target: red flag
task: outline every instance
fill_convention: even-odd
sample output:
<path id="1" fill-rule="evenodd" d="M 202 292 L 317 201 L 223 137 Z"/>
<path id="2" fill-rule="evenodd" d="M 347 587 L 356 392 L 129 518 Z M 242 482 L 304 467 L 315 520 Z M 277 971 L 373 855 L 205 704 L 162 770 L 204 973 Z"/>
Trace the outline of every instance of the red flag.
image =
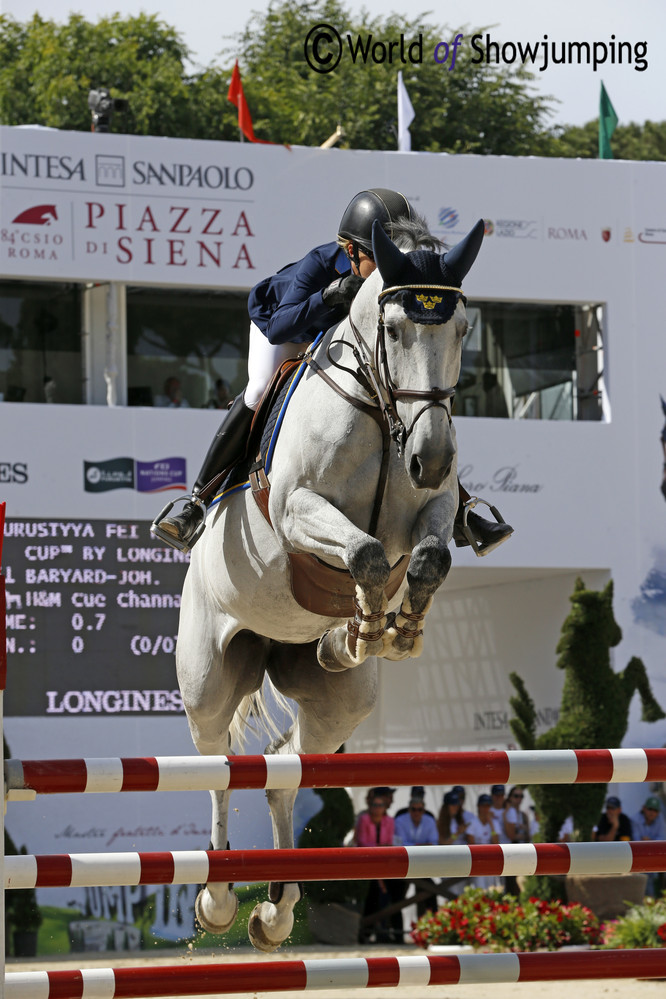
<path id="1" fill-rule="evenodd" d="M 258 143 L 273 144 L 268 140 L 262 140 L 255 137 L 250 113 L 244 93 L 238 66 L 238 61 L 236 60 L 233 71 L 228 92 L 228 100 L 236 106 L 238 110 L 238 120 L 239 128 L 249 141 Z"/>

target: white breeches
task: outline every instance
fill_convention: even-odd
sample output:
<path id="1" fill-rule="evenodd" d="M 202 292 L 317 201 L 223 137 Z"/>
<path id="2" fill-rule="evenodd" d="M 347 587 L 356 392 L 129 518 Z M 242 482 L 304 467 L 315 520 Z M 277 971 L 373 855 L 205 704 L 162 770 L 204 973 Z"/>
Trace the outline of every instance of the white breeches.
<path id="1" fill-rule="evenodd" d="M 244 393 L 245 405 L 252 410 L 256 409 L 272 376 L 282 362 L 287 359 L 295 356 L 306 349 L 307 343 L 293 343 L 289 342 L 278 345 L 272 345 L 267 338 L 255 324 L 251 322 L 250 326 L 248 364 L 248 383 Z"/>

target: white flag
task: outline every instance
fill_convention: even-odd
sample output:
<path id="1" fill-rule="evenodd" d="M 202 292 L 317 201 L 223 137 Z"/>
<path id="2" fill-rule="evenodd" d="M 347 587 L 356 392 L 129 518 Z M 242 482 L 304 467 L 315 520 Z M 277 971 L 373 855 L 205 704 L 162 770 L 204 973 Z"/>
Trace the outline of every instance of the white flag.
<path id="1" fill-rule="evenodd" d="M 402 78 L 402 72 L 398 71 L 397 95 L 398 113 L 398 149 L 401 151 L 411 151 L 411 136 L 409 131 L 409 127 L 415 116 L 414 110 Z"/>

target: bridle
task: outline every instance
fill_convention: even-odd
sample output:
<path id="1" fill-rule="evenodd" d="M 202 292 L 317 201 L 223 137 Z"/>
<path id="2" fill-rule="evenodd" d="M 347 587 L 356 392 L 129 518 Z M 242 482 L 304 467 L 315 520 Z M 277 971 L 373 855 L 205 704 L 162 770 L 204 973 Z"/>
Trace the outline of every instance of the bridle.
<path id="1" fill-rule="evenodd" d="M 351 375 L 370 397 L 368 401 L 355 397 L 344 390 L 318 363 L 309 351 L 303 356 L 306 363 L 338 394 L 354 407 L 371 416 L 381 429 L 383 446 L 380 474 L 368 533 L 374 536 L 388 476 L 390 442 L 394 441 L 399 459 L 403 456 L 406 444 L 421 416 L 431 408 L 443 409 L 451 426 L 451 411 L 444 403 L 455 396 L 455 386 L 444 388 L 434 386 L 427 390 L 404 389 L 396 385 L 390 371 L 386 346 L 386 326 L 384 318 L 385 299 L 389 295 L 406 290 L 456 292 L 459 300 L 466 301 L 461 288 L 445 285 L 423 284 L 407 284 L 384 289 L 378 296 L 379 309 L 374 352 L 372 356 L 350 313 L 348 317 L 355 343 L 340 339 L 331 339 L 326 348 L 326 355 L 330 365 Z M 408 428 L 398 413 L 397 404 L 398 400 L 425 401 Z M 336 345 L 351 349 L 357 365 L 356 370 L 332 359 L 331 348 Z"/>

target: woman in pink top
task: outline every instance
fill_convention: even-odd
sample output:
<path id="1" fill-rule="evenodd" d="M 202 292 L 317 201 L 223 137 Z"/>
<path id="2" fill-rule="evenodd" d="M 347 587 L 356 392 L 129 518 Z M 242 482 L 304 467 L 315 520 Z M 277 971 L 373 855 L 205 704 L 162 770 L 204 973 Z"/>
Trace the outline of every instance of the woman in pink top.
<path id="1" fill-rule="evenodd" d="M 359 814 L 355 829 L 355 844 L 360 847 L 389 846 L 393 844 L 394 828 L 394 819 L 387 814 L 386 799 L 379 797 L 371 797 L 368 810 Z M 373 914 L 388 906 L 392 902 L 385 880 L 373 880 L 369 883 L 363 911 L 363 917 Z M 371 942 L 371 931 L 376 928 L 375 942 L 389 942 L 390 932 L 386 922 L 363 925 L 362 921 L 359 933 L 359 944 Z"/>

